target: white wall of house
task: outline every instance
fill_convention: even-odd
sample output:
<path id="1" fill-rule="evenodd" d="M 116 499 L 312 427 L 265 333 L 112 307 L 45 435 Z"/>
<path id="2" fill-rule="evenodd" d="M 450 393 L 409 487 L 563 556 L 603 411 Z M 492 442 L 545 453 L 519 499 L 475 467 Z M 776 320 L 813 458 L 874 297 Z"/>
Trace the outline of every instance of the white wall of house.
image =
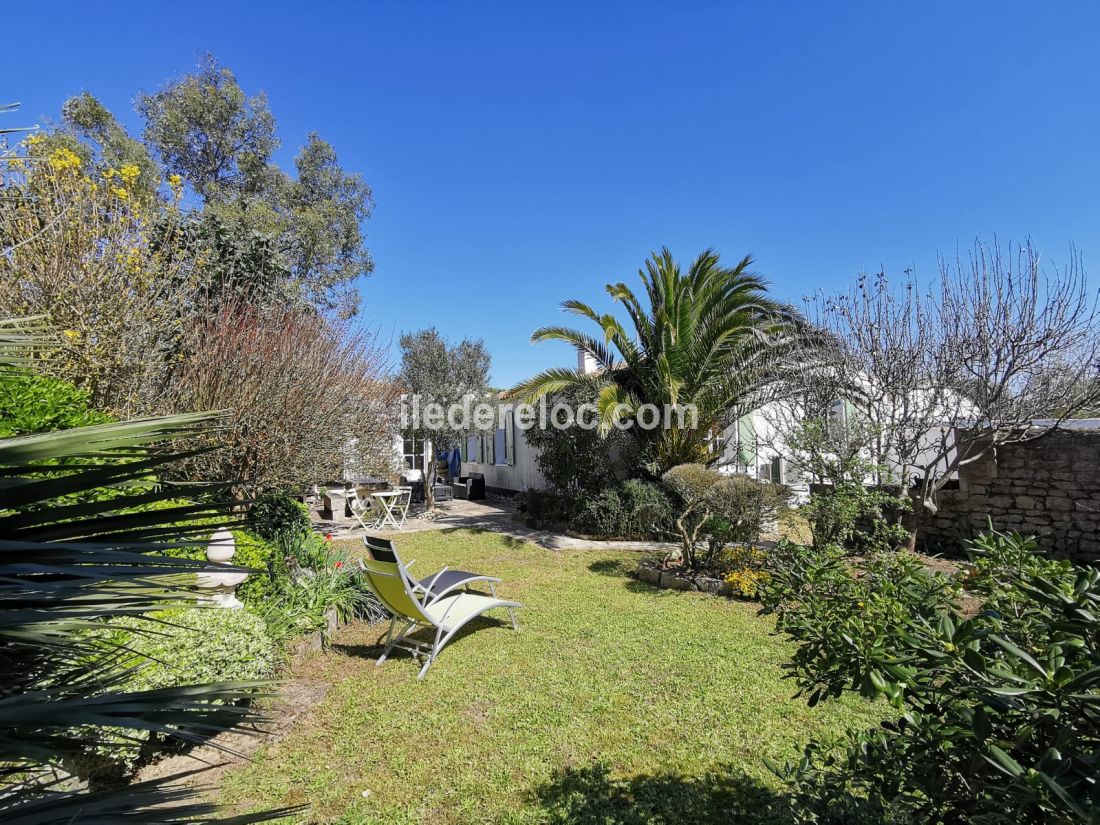
<path id="1" fill-rule="evenodd" d="M 548 486 L 537 465 L 536 459 L 537 451 L 527 442 L 523 430 L 516 426 L 510 415 L 505 419 L 505 428 L 496 430 L 493 435 L 476 436 L 469 438 L 463 450 L 462 475 L 468 475 L 475 472 L 484 474 L 487 487 L 499 490 L 521 492 L 530 488 L 543 489 Z"/>

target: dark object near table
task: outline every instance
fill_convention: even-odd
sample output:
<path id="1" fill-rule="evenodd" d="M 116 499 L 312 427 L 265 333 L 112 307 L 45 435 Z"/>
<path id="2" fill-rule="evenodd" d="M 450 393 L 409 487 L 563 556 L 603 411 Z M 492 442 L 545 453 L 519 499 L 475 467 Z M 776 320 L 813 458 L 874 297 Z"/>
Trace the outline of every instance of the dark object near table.
<path id="1" fill-rule="evenodd" d="M 411 487 L 412 491 L 411 496 L 411 501 L 421 503 L 424 501 L 424 482 L 420 480 L 409 481 L 405 476 L 401 476 L 399 480 L 400 485 Z"/>
<path id="2" fill-rule="evenodd" d="M 485 485 L 484 474 L 480 473 L 472 473 L 467 476 L 460 476 L 458 480 L 459 487 L 465 487 L 465 496 L 459 495 L 469 500 L 484 500 L 486 497 L 486 489 Z"/>

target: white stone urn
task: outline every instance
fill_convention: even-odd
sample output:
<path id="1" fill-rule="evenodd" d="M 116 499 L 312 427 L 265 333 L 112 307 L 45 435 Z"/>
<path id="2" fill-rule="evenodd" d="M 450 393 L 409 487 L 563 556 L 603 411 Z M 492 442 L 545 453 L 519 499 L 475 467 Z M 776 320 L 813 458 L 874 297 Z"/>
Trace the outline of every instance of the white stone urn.
<path id="1" fill-rule="evenodd" d="M 236 589 L 249 575 L 242 572 L 218 572 L 207 570 L 197 574 L 197 586 L 205 592 L 198 599 L 222 608 L 239 609 L 244 606 L 235 596 Z M 235 541 L 230 530 L 220 529 L 211 536 L 206 553 L 208 560 L 213 563 L 228 563 L 235 553 Z"/>

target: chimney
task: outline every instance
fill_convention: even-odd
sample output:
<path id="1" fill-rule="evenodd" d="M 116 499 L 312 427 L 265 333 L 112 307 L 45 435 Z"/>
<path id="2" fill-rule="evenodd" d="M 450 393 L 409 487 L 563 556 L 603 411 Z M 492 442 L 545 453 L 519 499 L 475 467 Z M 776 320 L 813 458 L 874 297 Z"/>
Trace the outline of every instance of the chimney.
<path id="1" fill-rule="evenodd" d="M 589 354 L 578 348 L 577 353 L 577 371 L 584 374 L 592 374 L 598 371 L 598 366 L 596 360 Z"/>

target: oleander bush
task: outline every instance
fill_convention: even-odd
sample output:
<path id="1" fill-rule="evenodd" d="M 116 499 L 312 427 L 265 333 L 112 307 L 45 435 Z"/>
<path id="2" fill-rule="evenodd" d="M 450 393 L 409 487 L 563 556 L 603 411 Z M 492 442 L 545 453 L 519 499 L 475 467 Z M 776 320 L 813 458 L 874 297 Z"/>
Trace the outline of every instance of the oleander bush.
<path id="1" fill-rule="evenodd" d="M 769 557 L 769 578 L 762 587 L 764 610 L 777 616 L 777 627 L 798 645 L 789 672 L 811 704 L 850 691 L 889 701 L 897 715 L 872 730 L 850 730 L 838 749 L 830 743 L 809 743 L 800 762 L 769 766 L 789 783 L 806 822 L 1097 822 L 1100 818 L 1100 793 L 1096 780 L 1100 766 L 1100 570 L 1047 560 L 1035 552 L 1033 541 L 1017 534 L 991 533 L 972 544 L 973 564 L 954 575 L 930 572 L 909 552 L 878 552 L 854 564 L 835 552 L 785 545 Z M 980 606 L 962 608 L 963 585 Z"/>

